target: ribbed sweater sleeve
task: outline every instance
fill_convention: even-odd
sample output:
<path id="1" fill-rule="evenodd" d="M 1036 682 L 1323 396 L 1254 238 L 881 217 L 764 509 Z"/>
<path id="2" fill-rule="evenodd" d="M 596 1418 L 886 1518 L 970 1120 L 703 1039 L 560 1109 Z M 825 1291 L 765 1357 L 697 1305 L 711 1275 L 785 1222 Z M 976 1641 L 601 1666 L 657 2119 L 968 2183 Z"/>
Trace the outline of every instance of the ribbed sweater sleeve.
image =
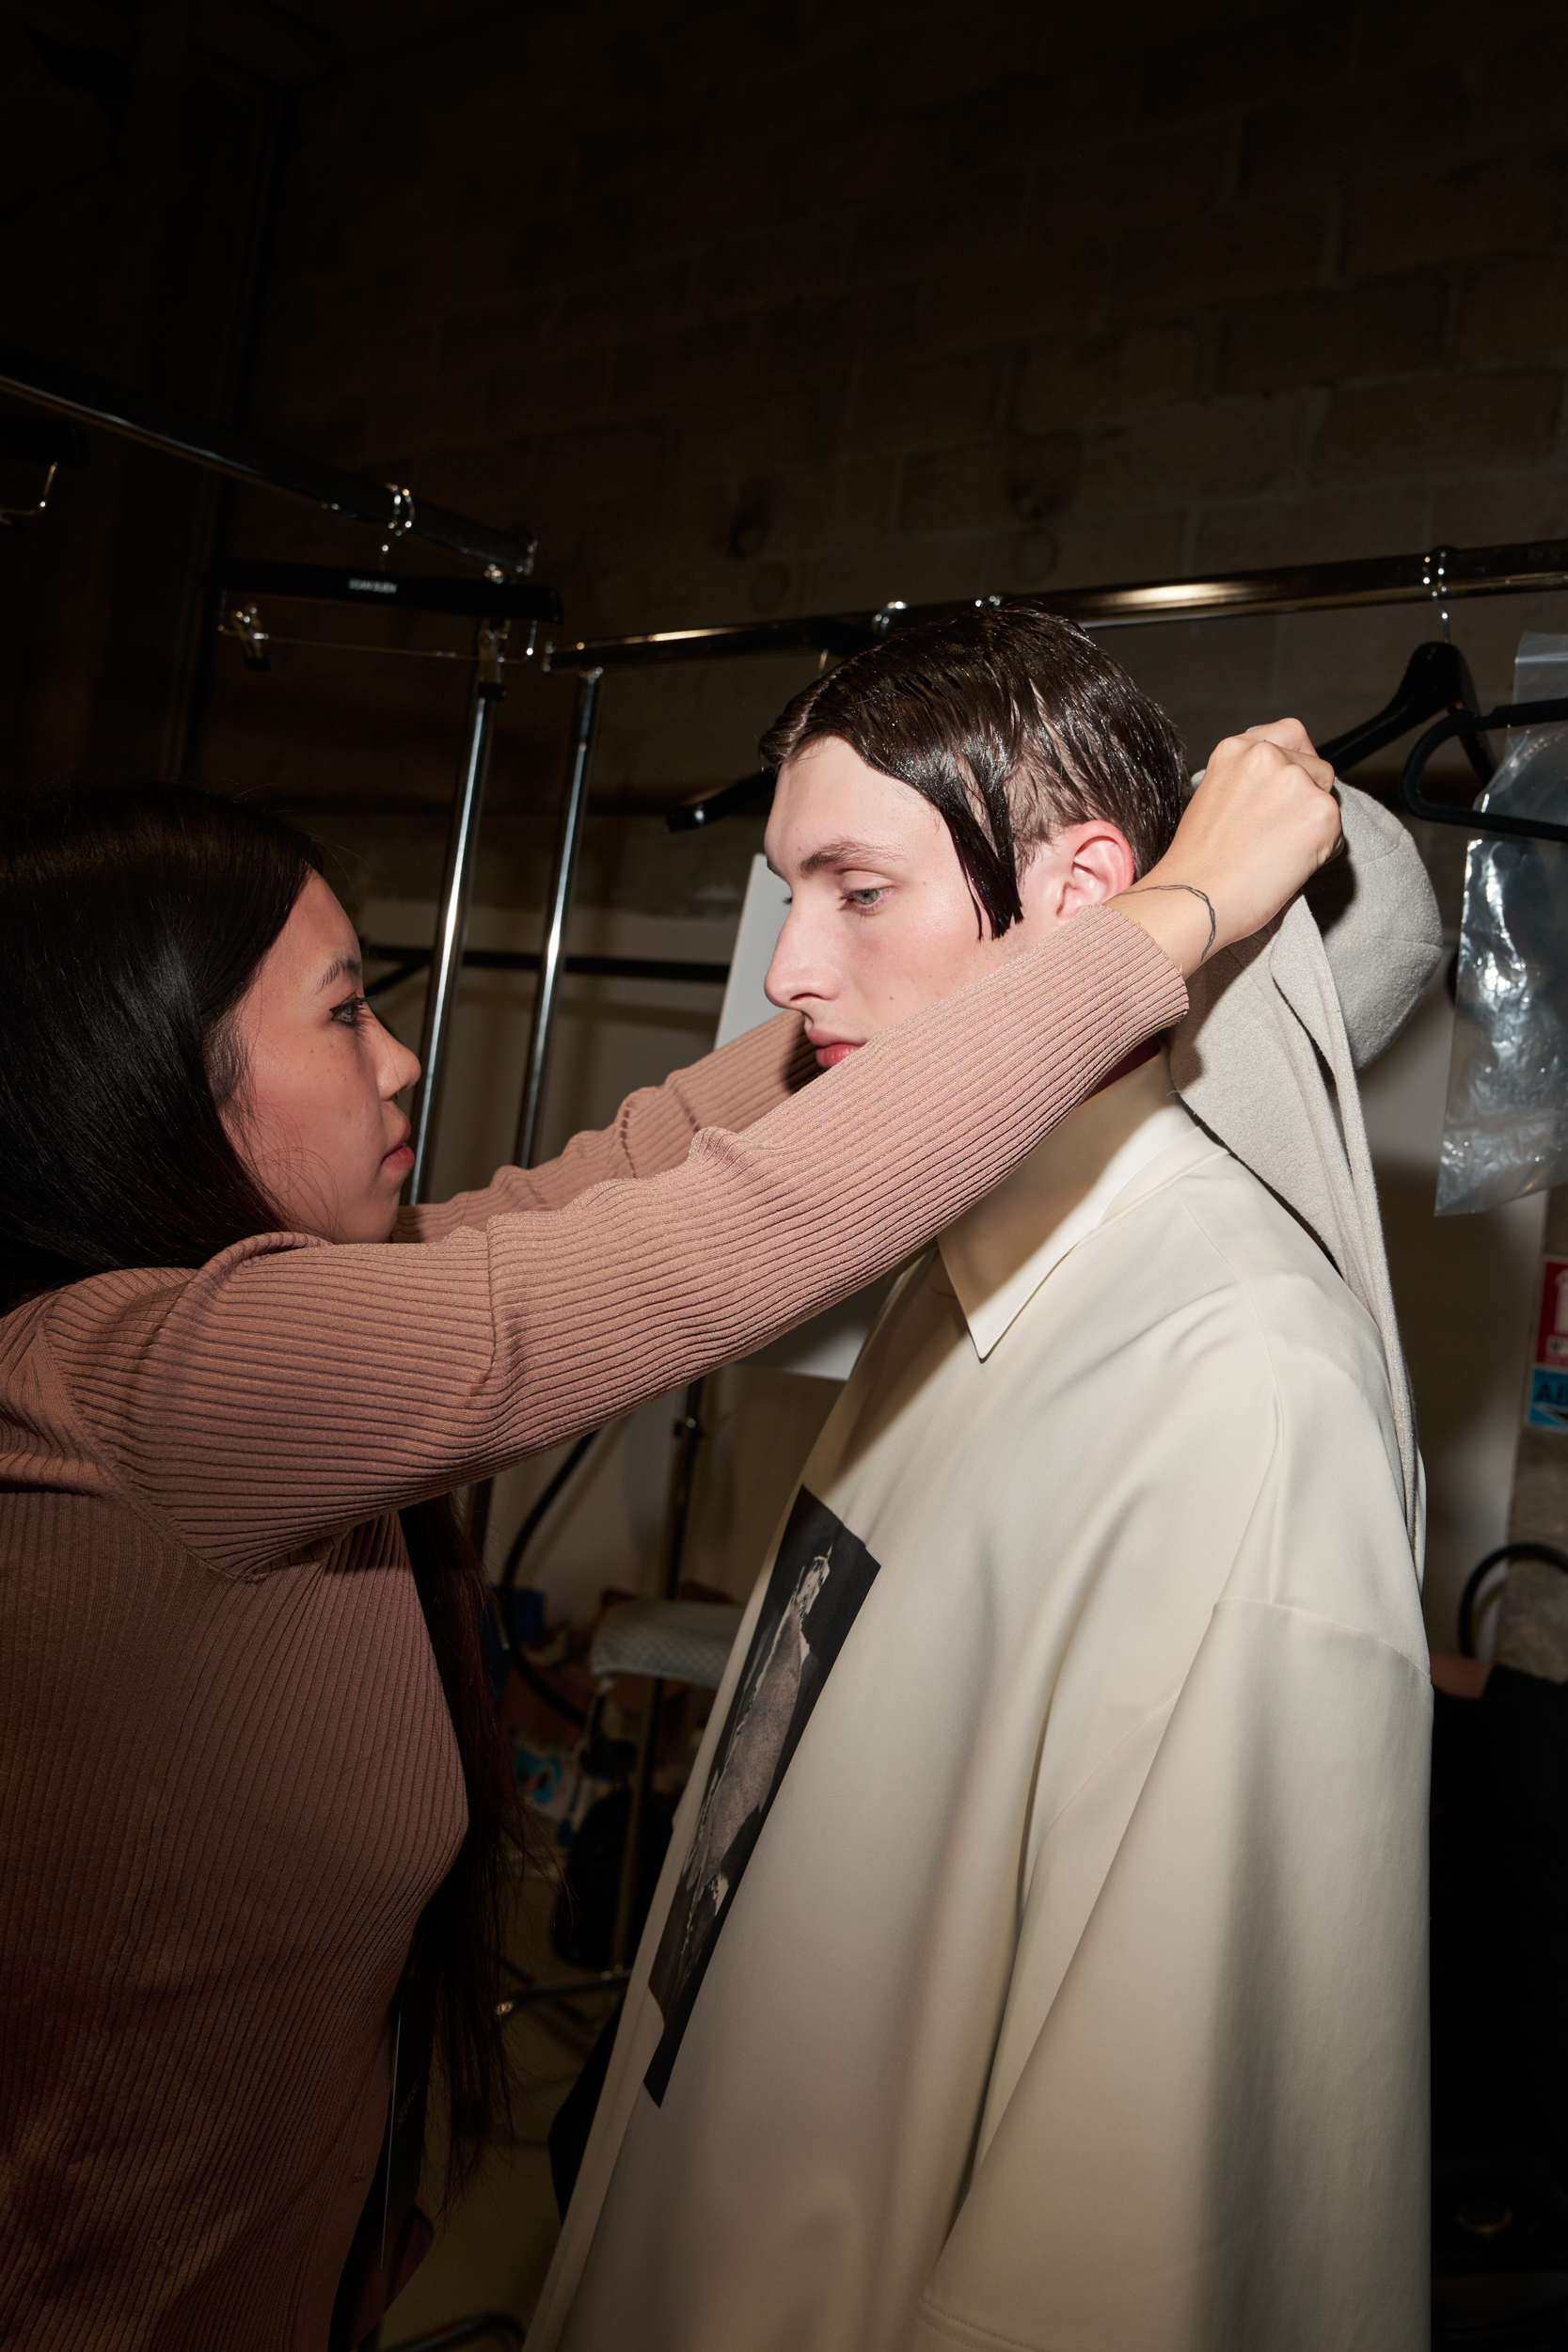
<path id="1" fill-rule="evenodd" d="M 896 1264 L 987 1191 L 1142 1040 L 1181 1017 L 1186 991 L 1174 968 L 1140 930 L 1106 911 L 1091 911 L 975 984 L 918 1012 L 741 1132 L 705 1126 L 682 1163 L 644 1181 L 598 1182 L 560 1211 L 505 1211 L 420 1248 L 336 1247 L 296 1235 L 260 1235 L 191 1273 L 137 1272 L 95 1278 L 56 1295 L 46 1310 L 47 1341 L 89 1451 L 132 1506 L 155 1515 L 215 1568 L 241 1573 L 382 1510 L 467 1481 L 610 1418 L 762 1342 Z"/>
<path id="2" fill-rule="evenodd" d="M 610 1127 L 578 1135 L 557 1158 L 536 1168 L 502 1168 L 486 1187 L 454 1196 L 448 1202 L 406 1208 L 400 1216 L 396 1239 L 426 1242 L 442 1239 L 461 1225 L 482 1223 L 501 1211 L 558 1210 L 600 1181 L 650 1176 L 679 1164 L 702 1128 L 743 1129 L 769 1112 L 817 1073 L 798 1015 L 781 1014 L 654 1086 L 628 1095 Z"/>

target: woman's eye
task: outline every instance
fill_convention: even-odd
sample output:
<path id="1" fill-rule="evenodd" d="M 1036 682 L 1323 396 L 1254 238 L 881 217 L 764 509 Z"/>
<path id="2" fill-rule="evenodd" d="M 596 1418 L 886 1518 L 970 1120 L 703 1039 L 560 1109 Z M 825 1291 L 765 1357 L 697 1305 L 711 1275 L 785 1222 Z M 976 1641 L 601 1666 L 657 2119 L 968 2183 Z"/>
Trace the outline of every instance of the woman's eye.
<path id="1" fill-rule="evenodd" d="M 362 994 L 357 993 L 331 1007 L 331 1018 L 350 1029 L 357 1025 L 360 1015 L 369 1010 L 369 1000 Z"/>
<path id="2" fill-rule="evenodd" d="M 879 904 L 885 894 L 885 886 L 870 886 L 847 891 L 845 894 L 846 902 L 851 906 L 863 909 L 871 909 Z"/>

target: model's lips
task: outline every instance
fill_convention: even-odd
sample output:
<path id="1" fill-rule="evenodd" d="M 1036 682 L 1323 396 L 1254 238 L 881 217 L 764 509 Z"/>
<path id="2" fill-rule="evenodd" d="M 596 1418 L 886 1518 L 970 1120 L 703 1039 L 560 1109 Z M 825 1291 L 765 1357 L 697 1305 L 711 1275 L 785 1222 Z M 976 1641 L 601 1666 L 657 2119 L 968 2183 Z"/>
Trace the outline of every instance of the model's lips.
<path id="1" fill-rule="evenodd" d="M 414 1155 L 407 1140 L 412 1131 L 409 1122 L 405 1120 L 404 1136 L 384 1154 L 383 1166 L 403 1170 L 412 1165 Z"/>
<path id="2" fill-rule="evenodd" d="M 847 1058 L 864 1041 L 813 1038 L 811 1041 L 816 1058 L 820 1068 L 829 1069 Z"/>

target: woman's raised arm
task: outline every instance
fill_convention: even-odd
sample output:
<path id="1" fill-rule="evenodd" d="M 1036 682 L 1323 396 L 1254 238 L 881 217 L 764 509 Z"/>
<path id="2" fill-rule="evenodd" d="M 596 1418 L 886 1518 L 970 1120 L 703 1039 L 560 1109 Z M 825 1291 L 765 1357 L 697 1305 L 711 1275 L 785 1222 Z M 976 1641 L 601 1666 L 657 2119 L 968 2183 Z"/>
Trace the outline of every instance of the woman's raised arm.
<path id="1" fill-rule="evenodd" d="M 647 1181 L 600 1184 L 560 1212 L 502 1214 L 423 1248 L 337 1245 L 277 1234 L 238 1245 L 198 1271 L 132 1270 L 82 1281 L 39 1303 L 48 1352 L 85 1454 L 114 1489 L 223 1572 L 253 1570 L 325 1534 L 473 1478 L 605 1421 L 759 1343 L 896 1264 L 983 1195 L 1137 1044 L 1183 1015 L 1181 975 L 1140 929 L 1103 910 L 1088 912 L 972 987 L 926 1007 L 741 1133 L 705 1128 L 683 1164 Z"/>
<path id="2" fill-rule="evenodd" d="M 467 1481 L 614 1416 L 769 1338 L 899 1263 L 990 1189 L 1133 1049 L 1184 1013 L 1183 971 L 1269 918 L 1334 849 L 1338 820 L 1315 760 L 1280 728 L 1219 746 L 1167 857 L 1114 908 L 1090 909 L 982 978 L 874 1036 L 847 1061 L 740 1132 L 703 1127 L 683 1164 L 641 1182 L 598 1183 L 560 1211 L 500 1214 L 419 1249 L 259 1234 L 192 1272 L 135 1268 L 71 1283 L 13 1318 L 20 1343 L 41 1339 L 34 1408 L 61 1453 L 221 1569 L 240 1572 L 382 1511 Z"/>

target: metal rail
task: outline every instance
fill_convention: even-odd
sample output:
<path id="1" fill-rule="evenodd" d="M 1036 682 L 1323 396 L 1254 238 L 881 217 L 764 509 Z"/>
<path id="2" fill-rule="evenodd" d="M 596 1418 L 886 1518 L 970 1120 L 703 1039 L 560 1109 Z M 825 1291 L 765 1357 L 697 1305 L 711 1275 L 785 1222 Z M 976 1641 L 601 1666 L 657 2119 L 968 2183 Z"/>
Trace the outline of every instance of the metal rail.
<path id="1" fill-rule="evenodd" d="M 558 594 L 544 585 L 470 578 L 381 572 L 368 566 L 347 567 L 266 561 L 232 559 L 215 567 L 212 579 L 218 592 L 266 596 L 316 602 L 342 602 L 383 611 L 397 610 L 480 618 L 560 622 L 562 613 Z"/>
<path id="2" fill-rule="evenodd" d="M 1145 582 L 911 606 L 894 601 L 873 612 L 812 616 L 757 625 L 727 625 L 605 640 L 546 643 L 544 666 L 562 671 L 633 669 L 688 661 L 792 652 L 846 655 L 913 623 L 954 616 L 979 604 L 1029 607 L 1074 619 L 1088 628 L 1134 627 L 1169 621 L 1234 617 L 1513 594 L 1568 587 L 1568 540 L 1413 554 L 1180 580 Z"/>
<path id="3" fill-rule="evenodd" d="M 170 405 L 12 347 L 0 344 L 0 389 L 82 422 L 97 425 L 161 452 L 240 480 L 283 492 L 381 531 L 389 539 L 419 539 L 519 578 L 531 571 L 535 543 L 531 533 L 502 531 L 414 499 L 409 490 L 377 483 L 275 446 L 235 427 L 198 419 Z"/>
<path id="4" fill-rule="evenodd" d="M 534 996 L 514 1154 L 514 1163 L 526 1168 L 533 1164 L 541 1129 L 546 1082 L 562 978 L 565 970 L 564 938 L 587 806 L 587 777 L 598 716 L 601 672 L 590 668 L 579 676 L 565 782 L 560 812 L 538 968 L 540 981 Z M 486 1478 L 473 1487 L 467 1534 L 483 1561 L 495 1482 Z"/>
<path id="5" fill-rule="evenodd" d="M 574 1979 L 563 1979 L 542 1982 L 535 1980 L 515 1963 L 503 1957 L 502 1965 L 516 1981 L 519 1988 L 509 1996 L 514 2007 L 542 2001 L 575 1998 L 592 1994 L 624 1991 L 630 1979 L 629 1968 L 613 1967 Z"/>
<path id="6" fill-rule="evenodd" d="M 534 1000 L 514 1158 L 521 1168 L 532 1165 L 538 1141 L 548 1058 L 563 961 L 563 943 L 587 803 L 587 779 L 599 707 L 601 673 L 592 667 L 580 675 L 566 777 L 560 814 L 541 953 L 540 982 Z"/>
<path id="7" fill-rule="evenodd" d="M 428 1200 L 448 1044 L 464 956 L 465 936 L 492 743 L 495 707 L 505 692 L 504 665 L 509 622 L 480 620 L 477 635 L 478 656 L 452 809 L 420 1048 L 421 1071 L 411 1113 L 414 1160 L 409 1181 L 409 1199 L 416 1203 Z"/>
<path id="8" fill-rule="evenodd" d="M 655 981 L 706 987 L 724 986 L 731 965 L 721 961 L 591 954 L 568 954 L 561 965 L 567 977 Z M 365 961 L 384 961 L 396 967 L 365 985 L 367 999 L 382 994 L 425 969 L 433 960 L 434 949 L 361 941 L 361 954 Z M 536 974 L 544 960 L 540 951 L 464 948 L 462 959 L 463 969 Z"/>

